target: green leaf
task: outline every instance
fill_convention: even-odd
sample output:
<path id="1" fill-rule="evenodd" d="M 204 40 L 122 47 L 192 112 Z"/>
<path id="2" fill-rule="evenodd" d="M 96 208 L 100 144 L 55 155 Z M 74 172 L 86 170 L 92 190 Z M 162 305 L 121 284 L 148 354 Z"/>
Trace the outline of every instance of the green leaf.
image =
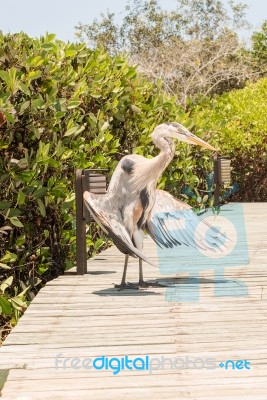
<path id="1" fill-rule="evenodd" d="M 11 304 L 12 304 L 14 308 L 20 311 L 22 311 L 27 308 L 27 303 L 24 301 L 18 296 L 14 297 L 10 299 L 11 300 Z"/>
<path id="2" fill-rule="evenodd" d="M 32 58 L 30 62 L 30 65 L 33 67 L 37 67 L 43 64 L 44 63 L 44 59 L 40 56 L 35 56 L 37 57 Z"/>
<path id="3" fill-rule="evenodd" d="M 15 93 L 17 91 L 19 82 L 16 78 L 17 78 L 17 69 L 13 67 L 9 68 L 9 70 L 7 71 L 0 71 L 0 77 L 5 81 L 7 88 L 8 89 L 13 92 Z"/>
<path id="4" fill-rule="evenodd" d="M 15 113 L 12 113 L 6 112 L 5 115 L 9 123 L 13 124 L 14 122 L 15 124 L 15 118 L 13 114 Z"/>
<path id="5" fill-rule="evenodd" d="M 73 127 L 67 130 L 65 134 L 64 133 L 64 137 L 67 137 L 73 135 L 78 131 L 79 127 L 80 126 L 76 126 L 74 127 Z"/>
<path id="6" fill-rule="evenodd" d="M 37 200 L 38 206 L 41 216 L 45 217 L 46 215 L 46 210 L 44 204 L 41 199 L 38 198 Z"/>
<path id="7" fill-rule="evenodd" d="M 75 193 L 72 193 L 68 195 L 65 200 L 62 204 L 62 209 L 65 210 L 71 207 L 73 203 L 75 200 Z"/>
<path id="8" fill-rule="evenodd" d="M 42 99 L 39 98 L 37 99 L 32 100 L 31 104 L 32 108 L 41 108 L 43 107 L 45 103 Z"/>
<path id="9" fill-rule="evenodd" d="M 13 314 L 12 309 L 10 302 L 6 299 L 4 297 L 0 296 L 0 306 L 2 310 L 2 314 L 7 315 L 11 315 Z"/>
<path id="10" fill-rule="evenodd" d="M 12 224 L 13 225 L 17 227 L 23 227 L 23 225 L 20 220 L 16 217 L 12 217 L 11 216 L 10 221 Z"/>
<path id="11" fill-rule="evenodd" d="M 12 203 L 8 201 L 4 201 L 0 202 L 0 210 L 5 210 L 9 209 L 12 205 Z"/>
<path id="12" fill-rule="evenodd" d="M 142 110 L 138 107 L 134 105 L 131 105 L 131 107 L 132 111 L 136 113 L 140 113 L 141 111 Z"/>
<path id="13" fill-rule="evenodd" d="M 47 36 L 45 38 L 47 42 L 51 42 L 56 38 L 56 34 L 52 33 L 51 34 L 47 34 Z"/>
<path id="14" fill-rule="evenodd" d="M 13 281 L 13 276 L 8 277 L 5 281 L 4 280 L 0 287 L 1 292 L 4 293 L 6 289 L 12 285 Z"/>
<path id="15" fill-rule="evenodd" d="M 0 268 L 7 269 L 5 270 L 9 270 L 12 268 L 10 267 L 6 264 L 0 262 Z"/>
<path id="16" fill-rule="evenodd" d="M 9 75 L 7 71 L 5 71 L 1 70 L 0 73 L 0 78 L 7 84 L 5 85 L 9 85 Z"/>
<path id="17" fill-rule="evenodd" d="M 32 196 L 36 198 L 36 199 L 40 199 L 40 198 L 44 197 L 47 192 L 47 188 L 43 187 L 39 188 L 37 190 L 33 192 Z"/>
<path id="18" fill-rule="evenodd" d="M 30 101 L 26 101 L 22 103 L 20 107 L 20 113 L 22 113 L 30 106 L 31 102 Z"/>
<path id="19" fill-rule="evenodd" d="M 19 236 L 16 240 L 16 246 L 20 247 L 21 246 L 25 244 L 26 240 L 26 239 L 25 235 L 23 235 Z"/>
<path id="20" fill-rule="evenodd" d="M 73 193 L 69 194 L 65 199 L 65 202 L 73 202 L 75 199 L 75 193 Z"/>
<path id="21" fill-rule="evenodd" d="M 56 114 L 56 118 L 63 118 L 61 117 L 65 116 L 65 112 L 61 111 L 58 111 Z"/>
<path id="22" fill-rule="evenodd" d="M 65 150 L 61 156 L 60 159 L 62 160 L 66 160 L 73 156 L 75 154 L 72 150 L 68 149 L 69 150 Z"/>
<path id="23" fill-rule="evenodd" d="M 48 269 L 48 267 L 46 266 L 42 266 L 44 265 L 39 264 L 38 269 L 38 273 L 41 275 L 45 273 Z"/>
<path id="24" fill-rule="evenodd" d="M 103 246 L 105 242 L 103 239 L 99 238 L 95 243 L 94 247 L 97 251 L 101 246 Z"/>
<path id="25" fill-rule="evenodd" d="M 105 139 L 106 143 L 108 143 L 112 140 L 114 136 L 112 134 L 108 133 L 106 134 L 105 135 Z"/>
<path id="26" fill-rule="evenodd" d="M 72 57 L 76 55 L 77 54 L 77 50 L 75 49 L 74 49 L 68 48 L 70 49 L 66 49 L 65 52 L 65 57 Z"/>
<path id="27" fill-rule="evenodd" d="M 77 100 L 73 100 L 69 102 L 67 108 L 68 109 L 72 109 L 78 107 L 81 103 L 81 101 Z"/>
<path id="28" fill-rule="evenodd" d="M 1 262 L 6 263 L 13 262 L 17 260 L 17 255 L 8 251 L 7 250 L 5 254 L 0 260 Z"/>
<path id="29" fill-rule="evenodd" d="M 17 200 L 17 204 L 19 205 L 23 205 L 25 202 L 26 195 L 25 194 L 21 189 L 18 193 Z"/>
<path id="30" fill-rule="evenodd" d="M 40 76 L 41 78 L 42 72 L 37 70 L 38 71 L 31 71 L 28 76 L 29 79 L 32 80 L 38 79 Z"/>
<path id="31" fill-rule="evenodd" d="M 21 211 L 17 208 L 10 208 L 6 214 L 6 218 L 10 218 L 9 219 L 12 217 L 19 217 L 21 215 Z"/>
<path id="32" fill-rule="evenodd" d="M 18 85 L 19 89 L 25 94 L 30 96 L 31 94 L 31 93 L 28 87 L 25 83 L 21 82 L 19 82 Z M 22 111 L 21 108 L 20 111 Z"/>
<path id="33" fill-rule="evenodd" d="M 89 113 L 89 116 L 92 121 L 96 124 L 97 124 L 97 118 L 93 113 Z"/>
<path id="34" fill-rule="evenodd" d="M 122 87 L 118 87 L 116 88 L 115 88 L 111 91 L 114 93 L 120 93 L 118 92 L 123 91 L 123 88 Z"/>
<path id="35" fill-rule="evenodd" d="M 53 43 L 51 41 L 43 44 L 42 44 L 41 48 L 42 46 L 42 50 L 43 49 L 46 51 L 57 50 L 57 46 Z"/>

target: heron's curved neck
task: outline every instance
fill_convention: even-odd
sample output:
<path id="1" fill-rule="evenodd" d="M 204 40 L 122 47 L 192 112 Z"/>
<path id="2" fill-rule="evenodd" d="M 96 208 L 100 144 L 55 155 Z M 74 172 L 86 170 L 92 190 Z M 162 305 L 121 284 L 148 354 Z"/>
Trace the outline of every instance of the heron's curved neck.
<path id="1" fill-rule="evenodd" d="M 163 136 L 153 135 L 152 133 L 152 139 L 154 143 L 161 151 L 159 155 L 155 157 L 155 161 L 156 159 L 160 165 L 161 169 L 160 167 L 161 172 L 165 169 L 172 159 L 173 159 L 175 151 L 175 146 L 172 140 Z"/>

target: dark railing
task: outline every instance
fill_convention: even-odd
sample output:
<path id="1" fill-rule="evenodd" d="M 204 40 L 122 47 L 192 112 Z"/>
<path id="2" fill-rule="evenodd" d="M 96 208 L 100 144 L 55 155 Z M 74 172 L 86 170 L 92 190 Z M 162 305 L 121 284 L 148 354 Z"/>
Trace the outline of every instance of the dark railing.
<path id="1" fill-rule="evenodd" d="M 76 220 L 76 257 L 77 275 L 84 275 L 87 271 L 87 260 L 86 237 L 86 223 L 89 223 L 93 221 L 92 217 L 90 217 L 89 212 L 85 206 L 83 199 L 83 192 L 88 191 L 95 194 L 104 194 L 106 191 L 106 176 L 102 173 L 108 170 L 102 170 L 86 169 L 84 170 L 78 169 L 75 176 Z"/>
<path id="2" fill-rule="evenodd" d="M 214 196 L 214 204 L 215 206 L 219 206 L 220 202 L 220 186 L 224 183 L 230 183 L 231 181 L 231 160 L 226 158 L 221 157 L 218 157 L 214 158 L 214 181 L 215 185 Z"/>

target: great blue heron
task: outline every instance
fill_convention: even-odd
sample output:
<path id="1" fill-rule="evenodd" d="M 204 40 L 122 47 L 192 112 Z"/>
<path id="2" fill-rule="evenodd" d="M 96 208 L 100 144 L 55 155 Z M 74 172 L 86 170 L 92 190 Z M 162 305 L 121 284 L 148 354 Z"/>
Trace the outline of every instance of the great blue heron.
<path id="1" fill-rule="evenodd" d="M 208 149 L 216 151 L 216 149 L 190 132 L 183 125 L 176 123 L 163 123 L 155 128 L 152 134 L 153 143 L 160 149 L 160 154 L 151 159 L 135 154 L 124 156 L 118 164 L 113 174 L 106 194 L 98 195 L 88 192 L 84 192 L 85 203 L 94 219 L 113 240 L 118 249 L 125 254 L 125 263 L 120 288 L 126 287 L 126 274 L 129 256 L 139 257 L 139 286 L 147 286 L 143 279 L 142 260 L 153 264 L 142 252 L 143 246 L 143 233 L 145 229 L 160 247 L 171 247 L 182 244 L 203 249 L 217 249 L 222 247 L 223 243 L 220 233 L 215 229 L 209 229 L 207 235 L 207 225 L 196 216 L 189 205 L 175 198 L 165 191 L 155 189 L 158 179 L 174 156 L 175 147 L 171 137 L 187 143 L 201 146 Z M 186 221 L 188 227 L 186 231 L 180 229 L 182 221 Z M 174 228 L 170 231 L 168 227 L 168 222 Z M 197 235 L 194 233 L 198 225 Z"/>

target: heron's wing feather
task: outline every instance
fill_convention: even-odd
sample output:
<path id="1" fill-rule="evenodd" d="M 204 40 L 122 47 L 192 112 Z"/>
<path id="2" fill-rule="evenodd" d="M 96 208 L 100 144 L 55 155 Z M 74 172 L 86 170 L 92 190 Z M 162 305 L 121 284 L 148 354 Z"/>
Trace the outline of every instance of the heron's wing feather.
<path id="1" fill-rule="evenodd" d="M 101 227 L 111 238 L 120 251 L 125 254 L 128 254 L 134 257 L 138 257 L 152 265 L 154 265 L 152 261 L 147 258 L 144 254 L 133 245 L 131 238 L 129 234 L 123 225 L 120 217 L 117 215 L 107 210 L 101 208 L 101 198 L 104 199 L 104 195 L 95 195 L 91 193 L 86 191 L 84 194 L 84 200 L 85 204 L 93 218 Z"/>
<path id="2" fill-rule="evenodd" d="M 155 203 L 148 218 L 146 226 L 149 234 L 160 247 L 171 248 L 180 245 L 184 245 L 205 250 L 221 252 L 226 250 L 225 242 L 228 240 L 223 234 L 206 222 L 199 219 L 190 206 L 183 202 L 175 198 L 168 193 L 162 190 L 156 190 L 156 196 Z"/>

